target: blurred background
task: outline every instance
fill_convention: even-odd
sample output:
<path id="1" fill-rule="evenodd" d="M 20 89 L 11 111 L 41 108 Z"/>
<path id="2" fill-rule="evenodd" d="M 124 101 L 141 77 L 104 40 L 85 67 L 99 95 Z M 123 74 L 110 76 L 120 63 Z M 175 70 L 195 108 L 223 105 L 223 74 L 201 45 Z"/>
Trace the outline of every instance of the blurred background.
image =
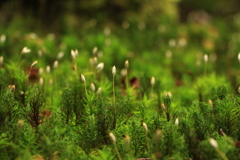
<path id="1" fill-rule="evenodd" d="M 42 66 L 52 64 L 56 59 L 58 53 L 65 53 L 66 60 L 71 60 L 70 53 L 72 49 L 78 49 L 82 56 L 79 60 L 79 64 L 86 68 L 89 57 L 96 56 L 92 54 L 92 49 L 97 46 L 99 50 L 97 57 L 105 64 L 106 68 L 110 68 L 114 65 L 119 67 L 123 67 L 124 62 L 127 58 L 136 69 L 131 72 L 132 75 L 138 75 L 141 73 L 146 73 L 150 76 L 164 75 L 168 77 L 172 76 L 175 81 L 170 83 L 167 77 L 163 84 L 171 86 L 180 86 L 184 84 L 184 81 L 189 81 L 189 75 L 192 79 L 203 74 L 205 64 L 203 60 L 204 55 L 209 55 L 209 63 L 206 72 L 211 72 L 218 75 L 226 75 L 227 79 L 236 91 L 240 85 L 238 52 L 240 51 L 240 0 L 203 0 L 199 1 L 189 0 L 59 0 L 55 1 L 51 0 L 0 0 L 0 54 L 8 59 L 17 60 L 22 48 L 26 46 L 30 48 L 34 54 L 24 57 L 25 66 L 39 58 L 44 60 Z M 144 64 L 150 64 L 147 68 Z"/>
<path id="2" fill-rule="evenodd" d="M 43 32 L 64 33 L 70 30 L 78 30 L 84 27 L 88 27 L 91 25 L 97 25 L 99 26 L 107 24 L 111 26 L 122 25 L 128 26 L 128 22 L 143 22 L 153 27 L 164 20 L 179 22 L 197 21 L 203 23 L 210 20 L 210 18 L 217 18 L 228 21 L 232 19 L 240 10 L 240 0 L 204 0 L 200 1 L 186 0 L 66 0 L 59 0 L 55 1 L 51 0 L 0 0 L 0 22 L 1 26 L 8 27 L 13 22 L 19 21 L 19 23 L 26 29 L 30 28 L 32 30 L 39 30 Z M 21 18 L 25 21 L 20 22 Z"/>

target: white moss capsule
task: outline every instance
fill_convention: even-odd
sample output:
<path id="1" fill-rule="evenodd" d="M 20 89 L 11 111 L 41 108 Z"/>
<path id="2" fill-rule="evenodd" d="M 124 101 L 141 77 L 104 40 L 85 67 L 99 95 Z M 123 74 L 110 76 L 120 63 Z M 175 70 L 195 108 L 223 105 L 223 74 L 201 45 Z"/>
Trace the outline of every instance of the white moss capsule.
<path id="1" fill-rule="evenodd" d="M 175 47 L 176 45 L 176 40 L 174 39 L 170 39 L 169 42 L 169 46 L 171 47 Z"/>
<path id="2" fill-rule="evenodd" d="M 212 146 L 216 149 L 218 148 L 218 144 L 216 140 L 212 138 L 210 138 L 209 141 Z"/>
<path id="3" fill-rule="evenodd" d="M 92 54 L 95 56 L 97 54 L 98 48 L 96 47 L 94 47 L 92 51 Z"/>
<path id="4" fill-rule="evenodd" d="M 46 72 L 49 74 L 51 70 L 51 67 L 48 65 L 46 68 Z"/>
<path id="5" fill-rule="evenodd" d="M 175 123 L 175 125 L 179 125 L 179 118 L 176 118 Z"/>
<path id="6" fill-rule="evenodd" d="M 4 34 L 2 34 L 0 38 L 0 42 L 3 43 L 6 41 L 6 35 Z"/>
<path id="7" fill-rule="evenodd" d="M 158 139 L 162 134 L 162 131 L 159 129 L 157 129 L 155 134 Z"/>
<path id="8" fill-rule="evenodd" d="M 128 72 L 129 71 L 125 68 L 123 68 L 120 73 L 122 74 L 120 75 L 124 77 L 127 76 Z"/>
<path id="9" fill-rule="evenodd" d="M 74 50 L 71 50 L 71 55 L 74 60 L 76 57 Z"/>
<path id="10" fill-rule="evenodd" d="M 125 137 L 125 143 L 128 148 L 130 145 L 130 137 L 131 136 L 127 135 Z"/>
<path id="11" fill-rule="evenodd" d="M 43 51 L 42 50 L 38 50 L 38 56 L 41 57 L 43 56 Z"/>
<path id="12" fill-rule="evenodd" d="M 11 90 L 9 91 L 15 92 L 15 85 L 10 85 L 7 87 Z"/>
<path id="13" fill-rule="evenodd" d="M 155 77 L 151 77 L 151 81 L 150 82 L 153 87 L 155 83 Z"/>
<path id="14" fill-rule="evenodd" d="M 128 69 L 129 67 L 129 61 L 127 59 L 125 62 L 125 68 Z"/>
<path id="15" fill-rule="evenodd" d="M 165 53 L 165 54 L 167 58 L 171 58 L 172 56 L 172 51 L 171 50 L 167 50 Z"/>
<path id="16" fill-rule="evenodd" d="M 159 129 L 157 129 L 155 133 L 155 138 L 156 142 L 160 142 L 159 141 L 162 135 L 162 131 Z"/>
<path id="17" fill-rule="evenodd" d="M 227 136 L 226 135 L 222 129 L 221 127 L 219 130 L 221 135 L 223 136 Z"/>
<path id="18" fill-rule="evenodd" d="M 161 103 L 161 107 L 165 112 L 166 108 L 164 103 Z"/>
<path id="19" fill-rule="evenodd" d="M 104 63 L 99 63 L 96 68 L 97 69 L 97 73 L 98 72 L 102 71 L 104 67 Z"/>
<path id="20" fill-rule="evenodd" d="M 207 63 L 208 61 L 208 55 L 206 54 L 204 54 L 204 62 Z"/>
<path id="21" fill-rule="evenodd" d="M 93 65 L 96 65 L 98 61 L 98 58 L 97 57 L 93 57 Z"/>
<path id="22" fill-rule="evenodd" d="M 114 145 L 116 143 L 116 139 L 115 135 L 111 132 L 110 131 L 109 136 L 110 138 Z"/>
<path id="23" fill-rule="evenodd" d="M 100 58 L 104 57 L 103 56 L 103 51 L 98 51 L 97 53 L 97 57 Z"/>
<path id="24" fill-rule="evenodd" d="M 76 48 L 75 51 L 76 56 L 78 56 L 78 50 Z"/>
<path id="25" fill-rule="evenodd" d="M 77 49 L 75 50 L 71 50 L 71 54 L 73 58 L 73 59 L 77 59 L 76 58 L 78 54 L 78 50 Z"/>
<path id="26" fill-rule="evenodd" d="M 42 74 L 44 70 L 42 67 L 40 68 L 39 69 L 39 75 L 43 75 Z"/>
<path id="27" fill-rule="evenodd" d="M 81 79 L 84 84 L 86 81 L 85 77 L 82 73 L 81 75 Z"/>
<path id="28" fill-rule="evenodd" d="M 114 65 L 112 68 L 112 73 L 114 77 L 116 74 L 116 67 Z"/>
<path id="29" fill-rule="evenodd" d="M 25 47 L 23 48 L 21 53 L 24 54 L 32 52 L 31 51 L 29 48 Z"/>
<path id="30" fill-rule="evenodd" d="M 18 119 L 17 126 L 19 129 L 23 127 L 24 123 L 24 121 L 20 119 L 19 121 Z"/>
<path id="31" fill-rule="evenodd" d="M 57 58 L 57 59 L 61 59 L 64 55 L 64 51 L 63 53 L 62 51 L 58 53 Z"/>
<path id="32" fill-rule="evenodd" d="M 94 60 L 95 59 L 91 58 L 89 60 L 89 64 L 92 68 L 94 65 Z"/>
<path id="33" fill-rule="evenodd" d="M 238 60 L 240 64 L 240 53 L 238 53 Z"/>
<path id="34" fill-rule="evenodd" d="M 2 56 L 0 56 L 0 68 L 3 64 L 4 57 Z"/>
<path id="35" fill-rule="evenodd" d="M 97 95 L 100 95 L 102 91 L 102 89 L 103 88 L 99 87 L 97 93 Z"/>
<path id="36" fill-rule="evenodd" d="M 213 107 L 213 104 L 211 100 L 209 98 L 208 103 L 210 107 Z"/>
<path id="37" fill-rule="evenodd" d="M 24 91 L 21 91 L 19 92 L 22 97 L 25 93 L 24 92 Z"/>
<path id="38" fill-rule="evenodd" d="M 54 70 L 55 69 L 58 68 L 58 61 L 56 60 L 53 65 Z"/>
<path id="39" fill-rule="evenodd" d="M 43 86 L 44 80 L 42 77 L 40 77 L 39 82 L 40 86 Z"/>
<path id="40" fill-rule="evenodd" d="M 95 92 L 95 86 L 92 82 L 90 85 L 92 91 Z"/>
<path id="41" fill-rule="evenodd" d="M 178 42 L 179 46 L 183 47 L 186 46 L 187 42 L 187 39 L 183 37 L 179 39 L 178 38 Z"/>
<path id="42" fill-rule="evenodd" d="M 143 121 L 142 125 L 144 129 L 144 130 L 146 134 L 148 132 L 148 128 L 146 123 L 144 122 Z"/>
<path id="43" fill-rule="evenodd" d="M 170 98 L 171 100 L 172 96 L 171 92 L 167 91 L 168 92 L 164 92 L 164 96 Z"/>
<path id="44" fill-rule="evenodd" d="M 111 34 L 111 29 L 107 27 L 104 29 L 104 33 L 107 37 L 108 36 Z"/>
<path id="45" fill-rule="evenodd" d="M 31 65 L 31 67 L 35 66 L 38 62 L 39 61 L 34 61 Z"/>

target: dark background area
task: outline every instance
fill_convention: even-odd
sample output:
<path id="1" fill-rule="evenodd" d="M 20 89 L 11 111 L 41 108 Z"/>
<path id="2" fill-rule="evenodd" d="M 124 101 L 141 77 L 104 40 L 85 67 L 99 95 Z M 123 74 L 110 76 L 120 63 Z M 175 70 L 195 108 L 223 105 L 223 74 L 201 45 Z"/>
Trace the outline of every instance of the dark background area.
<path id="1" fill-rule="evenodd" d="M 163 16 L 168 16 L 169 20 L 184 22 L 188 21 L 189 13 L 195 12 L 198 13 L 203 13 L 197 11 L 203 11 L 215 18 L 220 18 L 226 20 L 231 19 L 233 15 L 239 12 L 240 5 L 240 1 L 236 0 L 204 0 L 200 1 L 184 0 L 179 1 L 175 0 L 170 1 L 166 0 L 130 0 L 88 0 L 90 1 L 82 0 L 59 0 L 55 1 L 49 0 L 0 0 L 0 24 L 7 27 L 12 20 L 15 19 L 22 18 L 26 20 L 26 27 L 44 30 L 50 32 L 61 33 L 65 32 L 66 28 L 71 27 L 81 28 L 83 22 L 93 19 L 97 21 L 99 25 L 109 23 L 114 25 L 118 25 L 125 21 L 137 22 L 142 21 L 153 25 L 158 22 L 159 18 Z M 199 17 L 204 18 L 205 15 L 200 15 L 196 15 Z"/>

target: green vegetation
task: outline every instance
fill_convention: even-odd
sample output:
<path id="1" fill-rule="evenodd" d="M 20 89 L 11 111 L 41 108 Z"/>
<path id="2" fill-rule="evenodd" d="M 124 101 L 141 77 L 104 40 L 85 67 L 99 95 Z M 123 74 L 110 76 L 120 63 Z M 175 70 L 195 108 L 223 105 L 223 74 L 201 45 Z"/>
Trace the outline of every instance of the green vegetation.
<path id="1" fill-rule="evenodd" d="M 98 19 L 83 22 L 82 29 L 73 29 L 66 23 L 64 33 L 46 33 L 42 31 L 34 33 L 29 29 L 16 29 L 22 24 L 29 23 L 28 19 L 16 18 L 6 26 L 0 27 L 0 151 L 0 159 L 32 160 L 81 159 L 106 160 L 116 159 L 121 160 L 132 160 L 143 158 L 154 160 L 163 159 L 184 159 L 205 160 L 212 159 L 237 160 L 240 156 L 240 70 L 239 37 L 240 31 L 238 27 L 240 19 L 237 13 L 230 21 L 221 21 L 217 18 L 209 19 L 193 19 L 181 24 L 176 16 L 177 10 L 171 12 L 162 10 L 161 17 L 147 21 L 143 11 L 140 22 L 135 18 L 125 20 L 121 24 L 115 23 L 98 23 Z M 173 1 L 170 6 L 177 9 L 177 1 Z M 72 19 L 68 17 L 69 25 Z"/>

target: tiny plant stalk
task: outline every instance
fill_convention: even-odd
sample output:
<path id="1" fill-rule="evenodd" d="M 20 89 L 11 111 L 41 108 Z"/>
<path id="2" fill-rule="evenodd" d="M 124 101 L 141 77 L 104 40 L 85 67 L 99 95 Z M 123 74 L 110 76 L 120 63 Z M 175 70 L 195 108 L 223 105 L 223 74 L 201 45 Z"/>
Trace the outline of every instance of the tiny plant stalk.
<path id="1" fill-rule="evenodd" d="M 130 157 L 131 153 L 130 146 L 130 136 L 128 135 L 125 136 L 125 141 L 126 147 L 127 157 Z"/>
<path id="2" fill-rule="evenodd" d="M 125 62 L 126 75 L 125 79 L 126 89 L 128 90 L 129 85 L 128 82 L 129 82 L 128 79 L 128 73 L 129 63 L 127 59 Z"/>
<path id="3" fill-rule="evenodd" d="M 53 83 L 54 88 L 57 88 L 58 83 L 56 74 L 56 70 L 58 67 L 58 61 L 56 61 L 58 60 L 54 61 L 53 68 L 54 69 L 53 73 L 53 77 L 54 85 Z"/>
<path id="4" fill-rule="evenodd" d="M 126 88 L 127 91 L 129 87 L 128 74 L 128 73 L 127 73 L 124 80 L 125 80 Z"/>
<path id="5" fill-rule="evenodd" d="M 109 136 L 110 138 L 113 143 L 115 152 L 116 152 L 118 159 L 118 160 L 122 160 L 119 152 L 116 144 L 116 139 L 115 135 L 111 132 L 110 131 Z"/>
<path id="6" fill-rule="evenodd" d="M 78 50 L 71 50 L 71 53 L 73 60 L 74 65 L 73 68 L 76 72 L 78 76 L 77 64 L 76 59 L 78 55 Z"/>
<path id="7" fill-rule="evenodd" d="M 206 53 L 204 56 L 204 63 L 205 61 L 204 68 L 204 77 L 206 77 L 206 73 L 208 60 L 208 55 Z"/>
<path id="8" fill-rule="evenodd" d="M 157 93 L 157 95 L 158 109 L 159 114 L 160 114 L 164 111 L 163 110 L 161 106 L 162 102 L 161 104 L 161 95 L 159 90 Z"/>
<path id="9" fill-rule="evenodd" d="M 215 149 L 216 151 L 220 156 L 223 160 L 228 160 L 228 159 L 224 153 L 220 150 L 217 148 Z"/>
<path id="10" fill-rule="evenodd" d="M 30 77 L 32 69 L 38 62 L 39 61 L 34 61 L 31 65 L 29 70 L 28 77 Z"/>
<path id="11" fill-rule="evenodd" d="M 115 88 L 114 78 L 116 73 L 116 68 L 114 65 L 112 69 L 113 79 L 113 104 L 115 108 L 116 105 L 116 101 Z"/>
<path id="12" fill-rule="evenodd" d="M 85 76 L 82 74 L 81 75 L 81 81 L 83 82 L 86 95 L 87 95 L 86 82 Z"/>
<path id="13" fill-rule="evenodd" d="M 100 63 L 96 66 L 95 78 L 96 77 L 99 81 L 101 78 L 101 71 L 102 71 L 104 67 L 104 63 L 102 62 Z"/>
<path id="14" fill-rule="evenodd" d="M 102 88 L 100 86 L 97 91 L 97 96 L 99 97 L 102 91 Z"/>
<path id="15" fill-rule="evenodd" d="M 116 144 L 114 144 L 114 148 L 116 153 L 119 160 L 122 160 L 119 152 Z"/>
<path id="16" fill-rule="evenodd" d="M 44 91 L 44 81 L 43 77 L 40 77 L 39 81 L 39 85 L 40 85 L 42 91 Z"/>
<path id="17" fill-rule="evenodd" d="M 0 68 L 2 68 L 3 64 L 3 60 L 4 60 L 3 56 L 0 56 Z"/>
<path id="18" fill-rule="evenodd" d="M 164 104 L 166 107 L 166 111 L 165 114 L 166 112 L 167 121 L 170 121 L 170 110 L 171 104 L 172 94 L 169 92 L 165 92 L 164 95 Z"/>
<path id="19" fill-rule="evenodd" d="M 155 81 L 155 77 L 152 77 L 150 82 L 151 84 L 151 96 L 153 99 L 154 95 L 154 87 Z"/>
<path id="20" fill-rule="evenodd" d="M 160 139 L 161 141 L 162 131 L 159 129 L 157 129 L 155 135 L 155 142 L 156 146 L 155 147 L 155 158 L 157 159 L 160 157 L 156 157 L 159 155 L 160 151 L 161 144 Z"/>
<path id="21" fill-rule="evenodd" d="M 213 147 L 223 160 L 228 160 L 228 159 L 224 153 L 219 149 L 218 144 L 216 140 L 212 138 L 210 138 L 209 141 L 212 147 Z"/>
<path id="22" fill-rule="evenodd" d="M 113 100 L 114 114 L 113 112 L 114 116 L 113 125 L 113 129 L 115 129 L 116 123 L 116 102 L 115 87 L 114 78 L 116 74 L 116 68 L 114 65 L 112 68 L 113 82 Z"/>
<path id="23" fill-rule="evenodd" d="M 113 103 L 114 107 L 116 103 L 115 94 L 115 88 L 114 85 L 115 87 L 114 80 L 114 75 L 113 77 Z"/>
<path id="24" fill-rule="evenodd" d="M 23 54 L 30 53 L 32 51 L 26 47 L 24 47 L 21 52 L 18 60 L 18 65 L 20 62 Z"/>
<path id="25" fill-rule="evenodd" d="M 142 124 L 146 137 L 146 142 L 148 154 L 150 151 L 150 150 L 148 138 L 148 128 L 146 123 L 144 121 Z"/>

